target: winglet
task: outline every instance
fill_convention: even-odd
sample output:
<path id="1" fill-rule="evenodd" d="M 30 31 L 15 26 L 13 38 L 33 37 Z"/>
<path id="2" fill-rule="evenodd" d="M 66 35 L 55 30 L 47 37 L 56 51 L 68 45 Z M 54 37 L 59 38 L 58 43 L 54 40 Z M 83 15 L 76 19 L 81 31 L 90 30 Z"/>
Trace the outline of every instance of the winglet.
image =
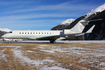
<path id="1" fill-rule="evenodd" d="M 86 33 L 91 33 L 92 31 L 95 26 L 94 24 Z"/>

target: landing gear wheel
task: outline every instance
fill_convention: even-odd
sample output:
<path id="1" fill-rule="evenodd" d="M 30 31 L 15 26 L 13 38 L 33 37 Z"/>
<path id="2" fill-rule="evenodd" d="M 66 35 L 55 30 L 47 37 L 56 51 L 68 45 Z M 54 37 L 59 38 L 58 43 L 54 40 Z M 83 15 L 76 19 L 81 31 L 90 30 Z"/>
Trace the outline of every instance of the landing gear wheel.
<path id="1" fill-rule="evenodd" d="M 11 41 L 7 42 L 10 43 L 11 43 Z"/>
<path id="2" fill-rule="evenodd" d="M 50 40 L 50 43 L 55 43 L 55 40 Z"/>

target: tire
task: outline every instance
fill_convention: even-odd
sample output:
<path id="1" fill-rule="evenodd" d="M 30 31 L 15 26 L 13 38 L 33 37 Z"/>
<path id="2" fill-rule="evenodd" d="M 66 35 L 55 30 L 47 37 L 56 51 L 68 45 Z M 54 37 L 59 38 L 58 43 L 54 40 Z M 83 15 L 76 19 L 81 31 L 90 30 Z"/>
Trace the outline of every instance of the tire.
<path id="1" fill-rule="evenodd" d="M 55 40 L 50 40 L 50 43 L 55 43 Z"/>

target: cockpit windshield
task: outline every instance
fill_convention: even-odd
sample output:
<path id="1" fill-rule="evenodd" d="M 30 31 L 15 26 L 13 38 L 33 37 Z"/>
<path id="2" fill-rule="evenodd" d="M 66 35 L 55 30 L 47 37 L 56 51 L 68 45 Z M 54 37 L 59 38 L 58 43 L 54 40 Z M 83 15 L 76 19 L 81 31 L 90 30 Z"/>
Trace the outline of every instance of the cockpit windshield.
<path id="1" fill-rule="evenodd" d="M 12 31 L 8 32 L 11 33 L 12 33 Z"/>

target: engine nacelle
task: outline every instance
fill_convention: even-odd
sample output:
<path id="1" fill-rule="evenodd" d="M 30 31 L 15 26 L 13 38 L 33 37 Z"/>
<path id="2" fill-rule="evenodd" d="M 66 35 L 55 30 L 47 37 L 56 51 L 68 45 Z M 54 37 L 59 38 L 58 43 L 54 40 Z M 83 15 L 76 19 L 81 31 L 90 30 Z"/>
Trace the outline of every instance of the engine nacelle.
<path id="1" fill-rule="evenodd" d="M 70 29 L 64 29 L 63 32 L 63 34 L 70 34 Z"/>

